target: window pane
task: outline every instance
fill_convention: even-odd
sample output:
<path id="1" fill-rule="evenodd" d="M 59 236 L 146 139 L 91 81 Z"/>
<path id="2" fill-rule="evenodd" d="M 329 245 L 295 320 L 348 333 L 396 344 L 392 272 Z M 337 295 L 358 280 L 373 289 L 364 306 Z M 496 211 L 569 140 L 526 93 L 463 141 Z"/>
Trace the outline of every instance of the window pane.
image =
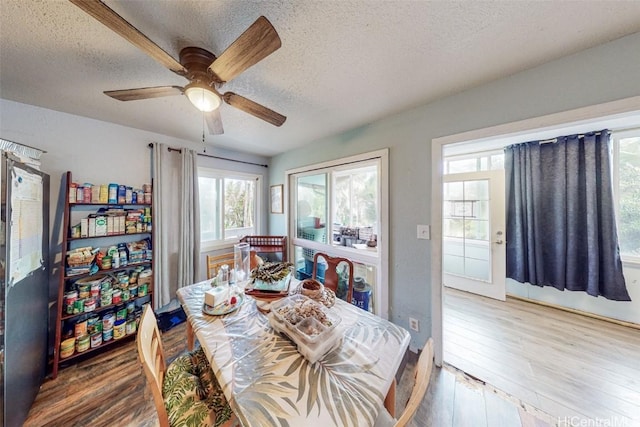
<path id="1" fill-rule="evenodd" d="M 637 184 L 640 182 L 640 137 L 624 138 L 619 141 L 619 230 L 619 241 L 621 253 L 634 256 L 640 256 L 640 185 Z"/>
<path id="2" fill-rule="evenodd" d="M 218 170 L 203 167 L 198 168 L 199 180 L 200 222 L 201 229 L 200 238 L 206 251 L 210 247 L 223 242 L 228 239 L 237 239 L 247 235 L 258 234 L 256 219 L 259 193 L 258 192 L 260 177 L 256 175 L 247 175 L 235 172 Z"/>
<path id="3" fill-rule="evenodd" d="M 376 266 L 357 262 L 353 262 L 354 268 L 354 284 L 353 303 L 361 308 L 366 309 L 372 313 L 374 310 L 373 288 L 375 289 L 377 279 L 377 271 Z M 307 256 L 315 251 L 295 245 L 294 250 L 294 256 L 295 274 L 297 279 L 302 280 L 307 279 L 312 277 L 314 263 L 312 257 Z M 338 290 L 336 294 L 338 298 L 346 299 L 348 283 L 348 267 L 342 263 L 338 265 L 338 273 L 339 279 Z M 324 284 L 324 275 L 326 268 L 326 264 L 321 256 L 317 270 L 317 279 Z"/>
<path id="4" fill-rule="evenodd" d="M 218 240 L 222 237 L 219 228 L 219 212 L 218 193 L 217 189 L 218 185 L 218 179 L 206 177 L 199 177 L 199 193 L 200 215 L 201 241 L 207 241 Z"/>
<path id="5" fill-rule="evenodd" d="M 297 231 L 297 237 L 301 238 L 325 243 L 327 242 L 326 223 L 327 199 L 327 174 L 319 174 L 297 178 L 297 209 L 296 213 Z"/>
<path id="6" fill-rule="evenodd" d="M 451 174 L 469 172 L 474 172 L 478 170 L 477 159 L 475 158 L 468 158 L 470 159 L 452 160 L 448 162 L 448 173 Z"/>
<path id="7" fill-rule="evenodd" d="M 504 169 L 504 154 L 502 153 L 500 154 L 496 154 L 491 156 L 491 170 L 500 170 Z"/>
<path id="8" fill-rule="evenodd" d="M 254 225 L 255 197 L 255 181 L 246 179 L 234 179 L 224 178 L 224 191 L 225 197 L 224 201 L 225 211 L 225 219 L 224 223 L 225 231 L 225 238 L 239 237 L 253 233 Z"/>

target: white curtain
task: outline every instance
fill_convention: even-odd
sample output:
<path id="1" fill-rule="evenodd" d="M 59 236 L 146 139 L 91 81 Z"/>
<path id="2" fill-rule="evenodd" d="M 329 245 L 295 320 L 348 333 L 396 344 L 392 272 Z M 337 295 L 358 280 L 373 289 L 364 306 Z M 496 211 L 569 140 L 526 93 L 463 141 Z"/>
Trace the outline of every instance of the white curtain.
<path id="1" fill-rule="evenodd" d="M 196 152 L 182 148 L 182 154 L 170 151 L 168 145 L 155 143 L 153 151 L 153 201 L 154 233 L 154 260 L 153 264 L 155 283 L 154 306 L 157 310 L 172 301 L 178 288 L 193 283 L 198 276 L 199 244 L 199 219 L 197 182 Z"/>

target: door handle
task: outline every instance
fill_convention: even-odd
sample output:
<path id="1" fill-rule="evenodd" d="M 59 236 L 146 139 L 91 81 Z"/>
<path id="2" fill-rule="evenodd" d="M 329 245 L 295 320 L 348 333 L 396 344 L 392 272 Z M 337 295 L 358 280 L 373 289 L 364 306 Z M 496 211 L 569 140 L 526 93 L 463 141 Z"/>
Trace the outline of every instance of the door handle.
<path id="1" fill-rule="evenodd" d="M 494 242 L 497 244 L 502 244 L 504 243 L 503 240 L 499 239 Z"/>

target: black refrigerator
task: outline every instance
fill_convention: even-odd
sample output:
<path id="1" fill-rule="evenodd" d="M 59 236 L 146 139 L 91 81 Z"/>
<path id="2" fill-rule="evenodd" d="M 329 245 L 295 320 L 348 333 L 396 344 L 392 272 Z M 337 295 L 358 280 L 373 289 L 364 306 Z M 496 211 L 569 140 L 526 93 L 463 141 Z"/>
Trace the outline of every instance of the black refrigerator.
<path id="1" fill-rule="evenodd" d="M 22 426 L 44 379 L 47 368 L 48 342 L 49 218 L 49 176 L 21 162 L 10 153 L 0 150 L 1 202 L 0 248 L 0 424 L 9 427 Z"/>

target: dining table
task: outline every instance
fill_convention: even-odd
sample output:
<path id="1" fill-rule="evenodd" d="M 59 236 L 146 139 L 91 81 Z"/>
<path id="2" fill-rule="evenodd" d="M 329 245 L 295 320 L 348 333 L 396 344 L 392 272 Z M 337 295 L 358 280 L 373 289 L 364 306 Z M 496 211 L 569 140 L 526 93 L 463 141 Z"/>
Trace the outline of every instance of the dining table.
<path id="1" fill-rule="evenodd" d="M 177 296 L 187 316 L 187 334 L 193 333 L 202 347 L 232 409 L 243 426 L 290 426 L 372 426 L 389 396 L 393 400 L 395 392 L 395 376 L 407 350 L 410 338 L 407 330 L 389 321 L 337 298 L 329 310 L 342 319 L 333 332 L 342 336 L 335 346 L 314 363 L 310 363 L 287 336 L 276 331 L 271 325 L 268 314 L 259 309 L 255 299 L 238 291 L 238 308 L 224 315 L 210 315 L 203 311 L 204 293 L 211 288 L 211 281 L 204 281 L 178 289 Z M 296 286 L 296 280 L 292 278 L 291 289 Z"/>

